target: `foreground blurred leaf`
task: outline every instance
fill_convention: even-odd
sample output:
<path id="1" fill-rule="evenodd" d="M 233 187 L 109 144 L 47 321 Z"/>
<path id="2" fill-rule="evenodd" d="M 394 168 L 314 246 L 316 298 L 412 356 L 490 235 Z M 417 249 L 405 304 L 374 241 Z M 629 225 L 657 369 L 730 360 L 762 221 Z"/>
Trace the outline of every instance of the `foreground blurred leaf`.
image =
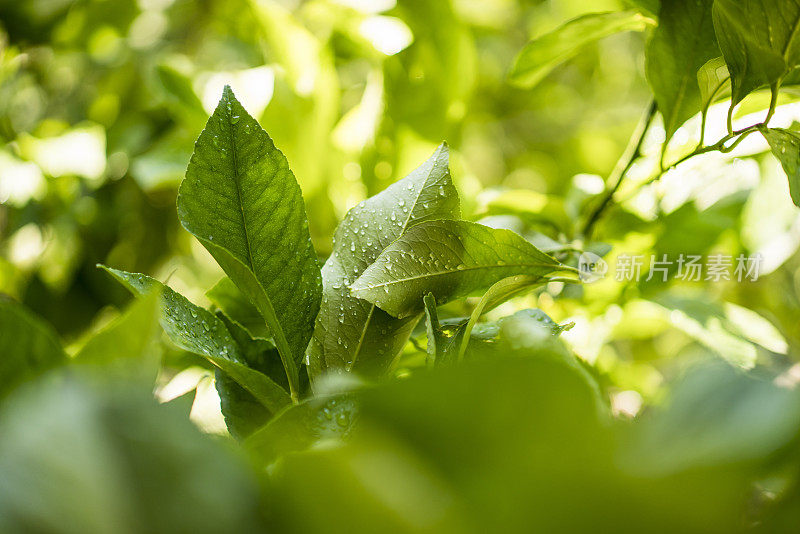
<path id="1" fill-rule="evenodd" d="M 54 330 L 22 305 L 0 296 L 0 399 L 21 383 L 32 379 L 48 370 L 65 362 L 66 356 Z"/>
<path id="2" fill-rule="evenodd" d="M 231 524 L 251 532 L 259 529 L 257 517 L 258 491 L 255 478 L 245 463 L 223 444 L 200 432 L 190 421 L 180 406 L 159 406 L 149 393 L 130 387 L 124 382 L 82 381 L 79 374 L 57 380 L 45 380 L 18 392 L 0 414 L 0 528 L 5 532 L 45 532 L 57 534 L 163 534 L 179 532 L 215 533 L 231 531 Z"/>
<path id="3" fill-rule="evenodd" d="M 257 399 L 268 409 L 275 413 L 291 401 L 286 391 L 263 373 L 249 367 L 238 345 L 231 336 L 223 322 L 212 313 L 192 303 L 187 299 L 167 286 L 145 275 L 126 272 L 106 267 L 102 267 L 137 295 L 145 295 L 154 290 L 161 291 L 163 313 L 161 324 L 170 339 L 181 348 L 204 357 L 222 370 Z"/>
<path id="4" fill-rule="evenodd" d="M 183 226 L 205 246 L 243 293 L 247 294 L 264 317 L 272 333 L 287 372 L 292 395 L 297 397 L 299 386 L 298 369 L 311 336 L 321 297 L 321 279 L 317 259 L 309 237 L 307 220 L 301 192 L 285 158 L 266 133 L 235 98 L 227 86 L 221 100 L 198 140 L 178 196 L 178 214 Z"/>
<path id="5" fill-rule="evenodd" d="M 518 235 L 508 230 L 495 229 L 465 221 L 448 221 L 442 220 L 423 223 L 413 227 L 383 251 L 373 264 L 350 287 L 354 296 L 368 300 L 394 316 L 407 317 L 420 312 L 423 308 L 422 297 L 431 292 L 440 304 L 487 287 L 504 278 L 521 274 L 542 277 L 561 271 L 573 270 L 542 252 Z"/>
<path id="6" fill-rule="evenodd" d="M 800 390 L 779 387 L 770 380 L 770 376 L 760 376 L 756 373 L 747 373 L 728 365 L 718 362 L 693 369 L 673 388 L 665 409 L 648 415 L 636 429 L 637 441 L 631 468 L 641 472 L 660 473 L 678 471 L 693 467 L 704 467 L 765 458 L 797 437 L 800 430 Z"/>
<path id="7" fill-rule="evenodd" d="M 653 91 L 659 110 L 663 116 L 667 142 L 686 120 L 701 110 L 700 93 L 697 82 L 697 71 L 709 60 L 720 55 L 711 21 L 711 8 L 714 0 L 701 0 L 686 2 L 679 0 L 662 0 L 660 10 L 659 23 L 646 48 L 646 72 L 648 81 Z"/>
<path id="8" fill-rule="evenodd" d="M 100 366 L 105 375 L 114 374 L 118 379 L 135 381 L 138 377 L 145 384 L 152 386 L 157 377 L 161 361 L 161 348 L 159 343 L 161 334 L 159 294 L 154 291 L 143 299 L 135 301 L 122 316 L 90 339 L 76 355 L 73 361 L 78 364 L 85 365 Z"/>
<path id="9" fill-rule="evenodd" d="M 800 134 L 788 130 L 775 128 L 762 128 L 761 132 L 767 140 L 774 155 L 780 162 L 787 175 L 790 193 L 792 200 L 796 206 L 800 206 Z"/>
<path id="10" fill-rule="evenodd" d="M 634 11 L 621 12 L 595 13 L 582 16 L 567 22 L 554 31 L 533 40 L 525 46 L 517 57 L 508 77 L 512 84 L 529 89 L 536 85 L 552 71 L 555 67 L 576 55 L 583 47 L 613 34 L 628 31 L 642 31 L 653 21 Z"/>
<path id="11" fill-rule="evenodd" d="M 351 294 L 348 286 L 371 265 L 383 250 L 415 224 L 432 219 L 454 218 L 460 215 L 458 194 L 452 182 L 448 166 L 449 156 L 447 145 L 442 144 L 427 161 L 403 179 L 351 209 L 335 232 L 333 253 L 323 266 L 324 298 L 315 327 L 313 340 L 308 352 L 311 372 L 316 376 L 327 369 L 355 370 L 370 375 L 378 374 L 386 370 L 405 343 L 420 315 L 397 319 L 376 308 L 374 304 Z"/>
<path id="12" fill-rule="evenodd" d="M 732 82 L 732 104 L 736 105 L 751 92 L 760 87 L 776 83 L 800 62 L 800 3 L 796 0 L 715 0 L 713 11 L 713 20 L 720 46 L 730 71 Z"/>

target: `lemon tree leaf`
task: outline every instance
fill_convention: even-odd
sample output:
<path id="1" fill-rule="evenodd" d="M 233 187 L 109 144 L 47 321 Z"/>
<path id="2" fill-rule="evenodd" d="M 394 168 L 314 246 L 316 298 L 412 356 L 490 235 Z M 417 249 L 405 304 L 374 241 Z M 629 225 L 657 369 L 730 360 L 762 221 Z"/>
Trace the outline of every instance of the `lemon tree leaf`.
<path id="1" fill-rule="evenodd" d="M 713 20 L 720 46 L 730 72 L 732 83 L 732 100 L 734 105 L 740 102 L 747 94 L 760 87 L 776 83 L 800 62 L 800 0 L 715 0 L 713 10 Z"/>
<path id="2" fill-rule="evenodd" d="M 780 162 L 787 175 L 788 179 L 791 198 L 795 205 L 800 206 L 800 133 L 794 132 L 788 130 L 775 128 L 765 128 L 760 130 L 768 142 L 773 153 Z"/>
<path id="3" fill-rule="evenodd" d="M 285 158 L 268 135 L 235 98 L 230 88 L 226 87 L 220 102 L 197 141 L 185 178 L 180 187 L 177 201 L 179 217 L 183 226 L 199 240 L 243 293 L 248 296 L 264 318 L 272 334 L 287 372 L 293 396 L 297 396 L 299 376 L 298 369 L 311 336 L 321 297 L 321 278 L 317 259 L 310 238 L 302 194 Z"/>
<path id="4" fill-rule="evenodd" d="M 378 374 L 386 370 L 407 340 L 420 315 L 398 319 L 389 315 L 369 301 L 358 298 L 350 293 L 349 287 L 379 255 L 381 251 L 413 225 L 427 220 L 458 217 L 460 212 L 458 196 L 450 175 L 448 146 L 442 144 L 428 160 L 403 179 L 393 184 L 382 192 L 364 201 L 349 211 L 335 232 L 333 252 L 323 267 L 324 296 L 308 354 L 311 373 L 316 376 L 330 369 L 357 370 L 363 374 Z"/>
<path id="5" fill-rule="evenodd" d="M 292 401 L 286 390 L 264 374 L 252 368 L 247 364 L 246 357 L 221 320 L 209 311 L 192 303 L 185 297 L 158 281 L 145 275 L 102 267 L 135 294 L 146 295 L 155 289 L 161 291 L 161 304 L 163 312 L 161 322 L 161 326 L 172 341 L 183 349 L 206 358 L 211 363 L 222 370 L 272 412 L 276 412 Z"/>
<path id="6" fill-rule="evenodd" d="M 508 230 L 496 229 L 465 221 L 438 220 L 426 222 L 413 227 L 380 254 L 377 260 L 351 285 L 351 294 L 367 300 L 394 316 L 402 318 L 419 313 L 423 310 L 423 296 L 431 292 L 439 304 L 471 294 L 510 276 L 523 275 L 542 277 L 561 271 L 576 271 L 542 252 L 520 236 Z"/>

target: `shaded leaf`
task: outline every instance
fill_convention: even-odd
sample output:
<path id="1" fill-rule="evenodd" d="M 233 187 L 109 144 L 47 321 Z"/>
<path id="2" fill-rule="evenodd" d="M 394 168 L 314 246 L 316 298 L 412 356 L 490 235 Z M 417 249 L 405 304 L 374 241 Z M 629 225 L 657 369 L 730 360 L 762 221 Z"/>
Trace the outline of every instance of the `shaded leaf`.
<path id="1" fill-rule="evenodd" d="M 504 278 L 522 274 L 540 278 L 561 271 L 575 271 L 542 252 L 518 235 L 508 230 L 496 229 L 465 221 L 451 221 L 441 220 L 423 223 L 413 227 L 400 238 L 384 250 L 374 263 L 351 285 L 351 292 L 357 297 L 366 299 L 394 316 L 407 317 L 421 311 L 423 307 L 422 297 L 431 292 L 440 304 L 485 288 Z"/>
<path id="2" fill-rule="evenodd" d="M 709 60 L 720 55 L 711 20 L 711 8 L 714 0 L 701 0 L 686 2 L 679 0 L 662 0 L 660 9 L 659 23 L 646 48 L 646 72 L 648 81 L 653 91 L 658 108 L 663 116 L 667 142 L 684 122 L 701 110 L 700 92 L 697 82 L 697 72 Z"/>
<path id="3" fill-rule="evenodd" d="M 443 143 L 427 161 L 403 179 L 351 209 L 336 231 L 333 252 L 323 267 L 324 297 L 309 350 L 309 367 L 314 377 L 329 369 L 353 369 L 368 375 L 379 374 L 388 368 L 406 341 L 419 318 L 419 314 L 400 319 L 392 317 L 366 300 L 362 300 L 351 294 L 348 287 L 378 256 L 382 251 L 413 225 L 427 220 L 458 217 L 460 212 L 458 195 L 451 179 L 448 166 L 449 154 L 447 146 Z"/>
<path id="4" fill-rule="evenodd" d="M 800 0 L 715 0 L 713 11 L 713 20 L 720 46 L 728 66 L 732 81 L 732 104 L 737 104 L 748 94 L 757 88 L 776 83 L 800 62 Z"/>
<path id="5" fill-rule="evenodd" d="M 256 308 L 229 277 L 225 277 L 205 293 L 209 300 L 221 310 L 228 319 L 237 323 L 255 337 L 270 338 L 270 333 L 264 319 Z"/>
<path id="6" fill-rule="evenodd" d="M 304 204 L 300 189 L 284 157 L 267 134 L 235 98 L 230 88 L 226 86 L 220 103 L 199 138 L 178 195 L 178 212 L 182 225 L 202 243 L 243 293 L 247 295 L 266 320 L 284 363 L 293 395 L 297 396 L 299 367 L 311 335 L 321 296 L 321 279 L 317 259 L 310 240 Z"/>
<path id="7" fill-rule="evenodd" d="M 608 36 L 625 31 L 642 31 L 653 21 L 634 11 L 595 13 L 582 16 L 567 22 L 555 30 L 531 41 L 522 49 L 508 75 L 511 83 L 520 87 L 531 88 L 547 76 L 556 66 L 573 57 L 584 47 Z"/>
<path id="8" fill-rule="evenodd" d="M 0 398 L 22 383 L 33 378 L 66 361 L 66 356 L 57 335 L 50 325 L 43 321 L 22 305 L 0 295 Z"/>

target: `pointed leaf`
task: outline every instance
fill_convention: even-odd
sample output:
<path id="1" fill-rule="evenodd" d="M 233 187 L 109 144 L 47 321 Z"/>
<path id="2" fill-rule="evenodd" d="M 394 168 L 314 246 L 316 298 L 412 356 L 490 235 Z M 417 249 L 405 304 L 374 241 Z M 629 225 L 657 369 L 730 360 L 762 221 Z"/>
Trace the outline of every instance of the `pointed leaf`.
<path id="1" fill-rule="evenodd" d="M 57 335 L 52 327 L 36 316 L 22 305 L 0 296 L 0 398 L 24 381 L 31 379 L 66 361 L 66 356 Z"/>
<path id="2" fill-rule="evenodd" d="M 701 110 L 700 93 L 697 81 L 697 71 L 709 60 L 720 55 L 711 19 L 711 8 L 714 0 L 701 0 L 686 2 L 679 0 L 662 0 L 658 25 L 647 46 L 646 55 L 646 72 L 649 83 L 654 93 L 658 108 L 664 119 L 667 142 L 684 122 Z"/>
<path id="3" fill-rule="evenodd" d="M 381 251 L 399 237 L 411 226 L 425 220 L 458 217 L 460 212 L 457 191 L 453 185 L 448 166 L 449 157 L 447 145 L 442 144 L 426 162 L 403 179 L 351 209 L 336 231 L 333 252 L 323 267 L 324 297 L 309 350 L 309 362 L 312 379 L 328 369 L 356 369 L 363 374 L 374 375 L 385 371 L 406 342 L 420 315 L 399 319 L 390 316 L 369 302 L 351 295 L 348 286 L 377 258 Z"/>
<path id="4" fill-rule="evenodd" d="M 264 374 L 249 367 L 241 350 L 229 333 L 223 322 L 210 312 L 192 303 L 185 297 L 158 281 L 145 275 L 122 271 L 106 267 L 102 267 L 135 294 L 145 295 L 154 290 L 160 290 L 163 313 L 161 323 L 164 330 L 174 343 L 185 350 L 204 357 L 227 374 L 257 399 L 267 408 L 275 412 L 291 402 L 286 391 Z"/>
<path id="5" fill-rule="evenodd" d="M 780 162 L 788 178 L 790 192 L 792 200 L 796 206 L 800 206 L 800 133 L 794 132 L 787 130 L 774 128 L 770 129 L 765 128 L 760 130 L 768 142 L 774 155 Z"/>
<path id="6" fill-rule="evenodd" d="M 423 296 L 431 292 L 440 304 L 485 288 L 508 276 L 523 275 L 542 277 L 561 271 L 575 271 L 542 252 L 518 235 L 508 230 L 496 229 L 470 222 L 441 220 L 423 223 L 413 227 L 383 251 L 376 261 L 351 285 L 351 292 L 354 296 L 368 300 L 394 316 L 407 317 L 422 312 Z"/>
<path id="7" fill-rule="evenodd" d="M 720 46 L 728 66 L 732 80 L 732 99 L 734 105 L 740 102 L 747 94 L 760 87 L 774 84 L 800 63 L 800 0 L 716 0 L 713 9 L 713 20 Z"/>
<path id="8" fill-rule="evenodd" d="M 199 138 L 178 195 L 178 212 L 182 225 L 202 243 L 243 293 L 247 295 L 266 320 L 282 358 L 293 394 L 297 396 L 299 367 L 312 332 L 321 297 L 321 280 L 318 263 L 311 241 L 301 192 L 284 156 L 275 146 L 267 134 L 235 98 L 227 86 L 220 102 Z"/>
<path id="9" fill-rule="evenodd" d="M 531 41 L 525 46 L 517 57 L 509 75 L 510 82 L 520 87 L 531 88 L 540 82 L 557 66 L 575 56 L 583 47 L 614 34 L 627 31 L 642 31 L 653 21 L 634 11 L 620 12 L 593 13 L 570 20 L 555 30 Z"/>

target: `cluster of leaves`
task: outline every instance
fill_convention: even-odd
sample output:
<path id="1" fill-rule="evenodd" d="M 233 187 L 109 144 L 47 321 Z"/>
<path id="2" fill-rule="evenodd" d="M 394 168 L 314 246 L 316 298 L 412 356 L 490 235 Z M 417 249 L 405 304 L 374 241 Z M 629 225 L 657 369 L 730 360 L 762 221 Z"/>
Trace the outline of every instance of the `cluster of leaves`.
<path id="1" fill-rule="evenodd" d="M 492 286 L 466 329 L 467 338 L 478 317 L 518 292 L 546 282 L 556 274 L 575 272 L 512 232 L 458 219 L 460 214 L 458 197 L 450 176 L 447 145 L 441 145 L 425 163 L 381 193 L 353 207 L 337 230 L 332 254 L 321 270 L 310 239 L 302 195 L 284 156 L 227 87 L 218 106 L 198 140 L 178 197 L 178 213 L 183 226 L 201 242 L 228 275 L 209 292 L 217 313 L 199 307 L 152 278 L 108 268 L 109 272 L 135 292 L 145 296 L 155 287 L 163 293 L 165 331 L 180 347 L 205 357 L 223 373 L 217 381 L 224 412 L 234 434 L 240 435 L 307 394 L 303 383 L 313 385 L 332 372 L 358 372 L 361 376 L 378 377 L 390 369 L 424 312 L 423 296 L 429 296 L 428 312 L 435 314 L 435 306 Z"/>

